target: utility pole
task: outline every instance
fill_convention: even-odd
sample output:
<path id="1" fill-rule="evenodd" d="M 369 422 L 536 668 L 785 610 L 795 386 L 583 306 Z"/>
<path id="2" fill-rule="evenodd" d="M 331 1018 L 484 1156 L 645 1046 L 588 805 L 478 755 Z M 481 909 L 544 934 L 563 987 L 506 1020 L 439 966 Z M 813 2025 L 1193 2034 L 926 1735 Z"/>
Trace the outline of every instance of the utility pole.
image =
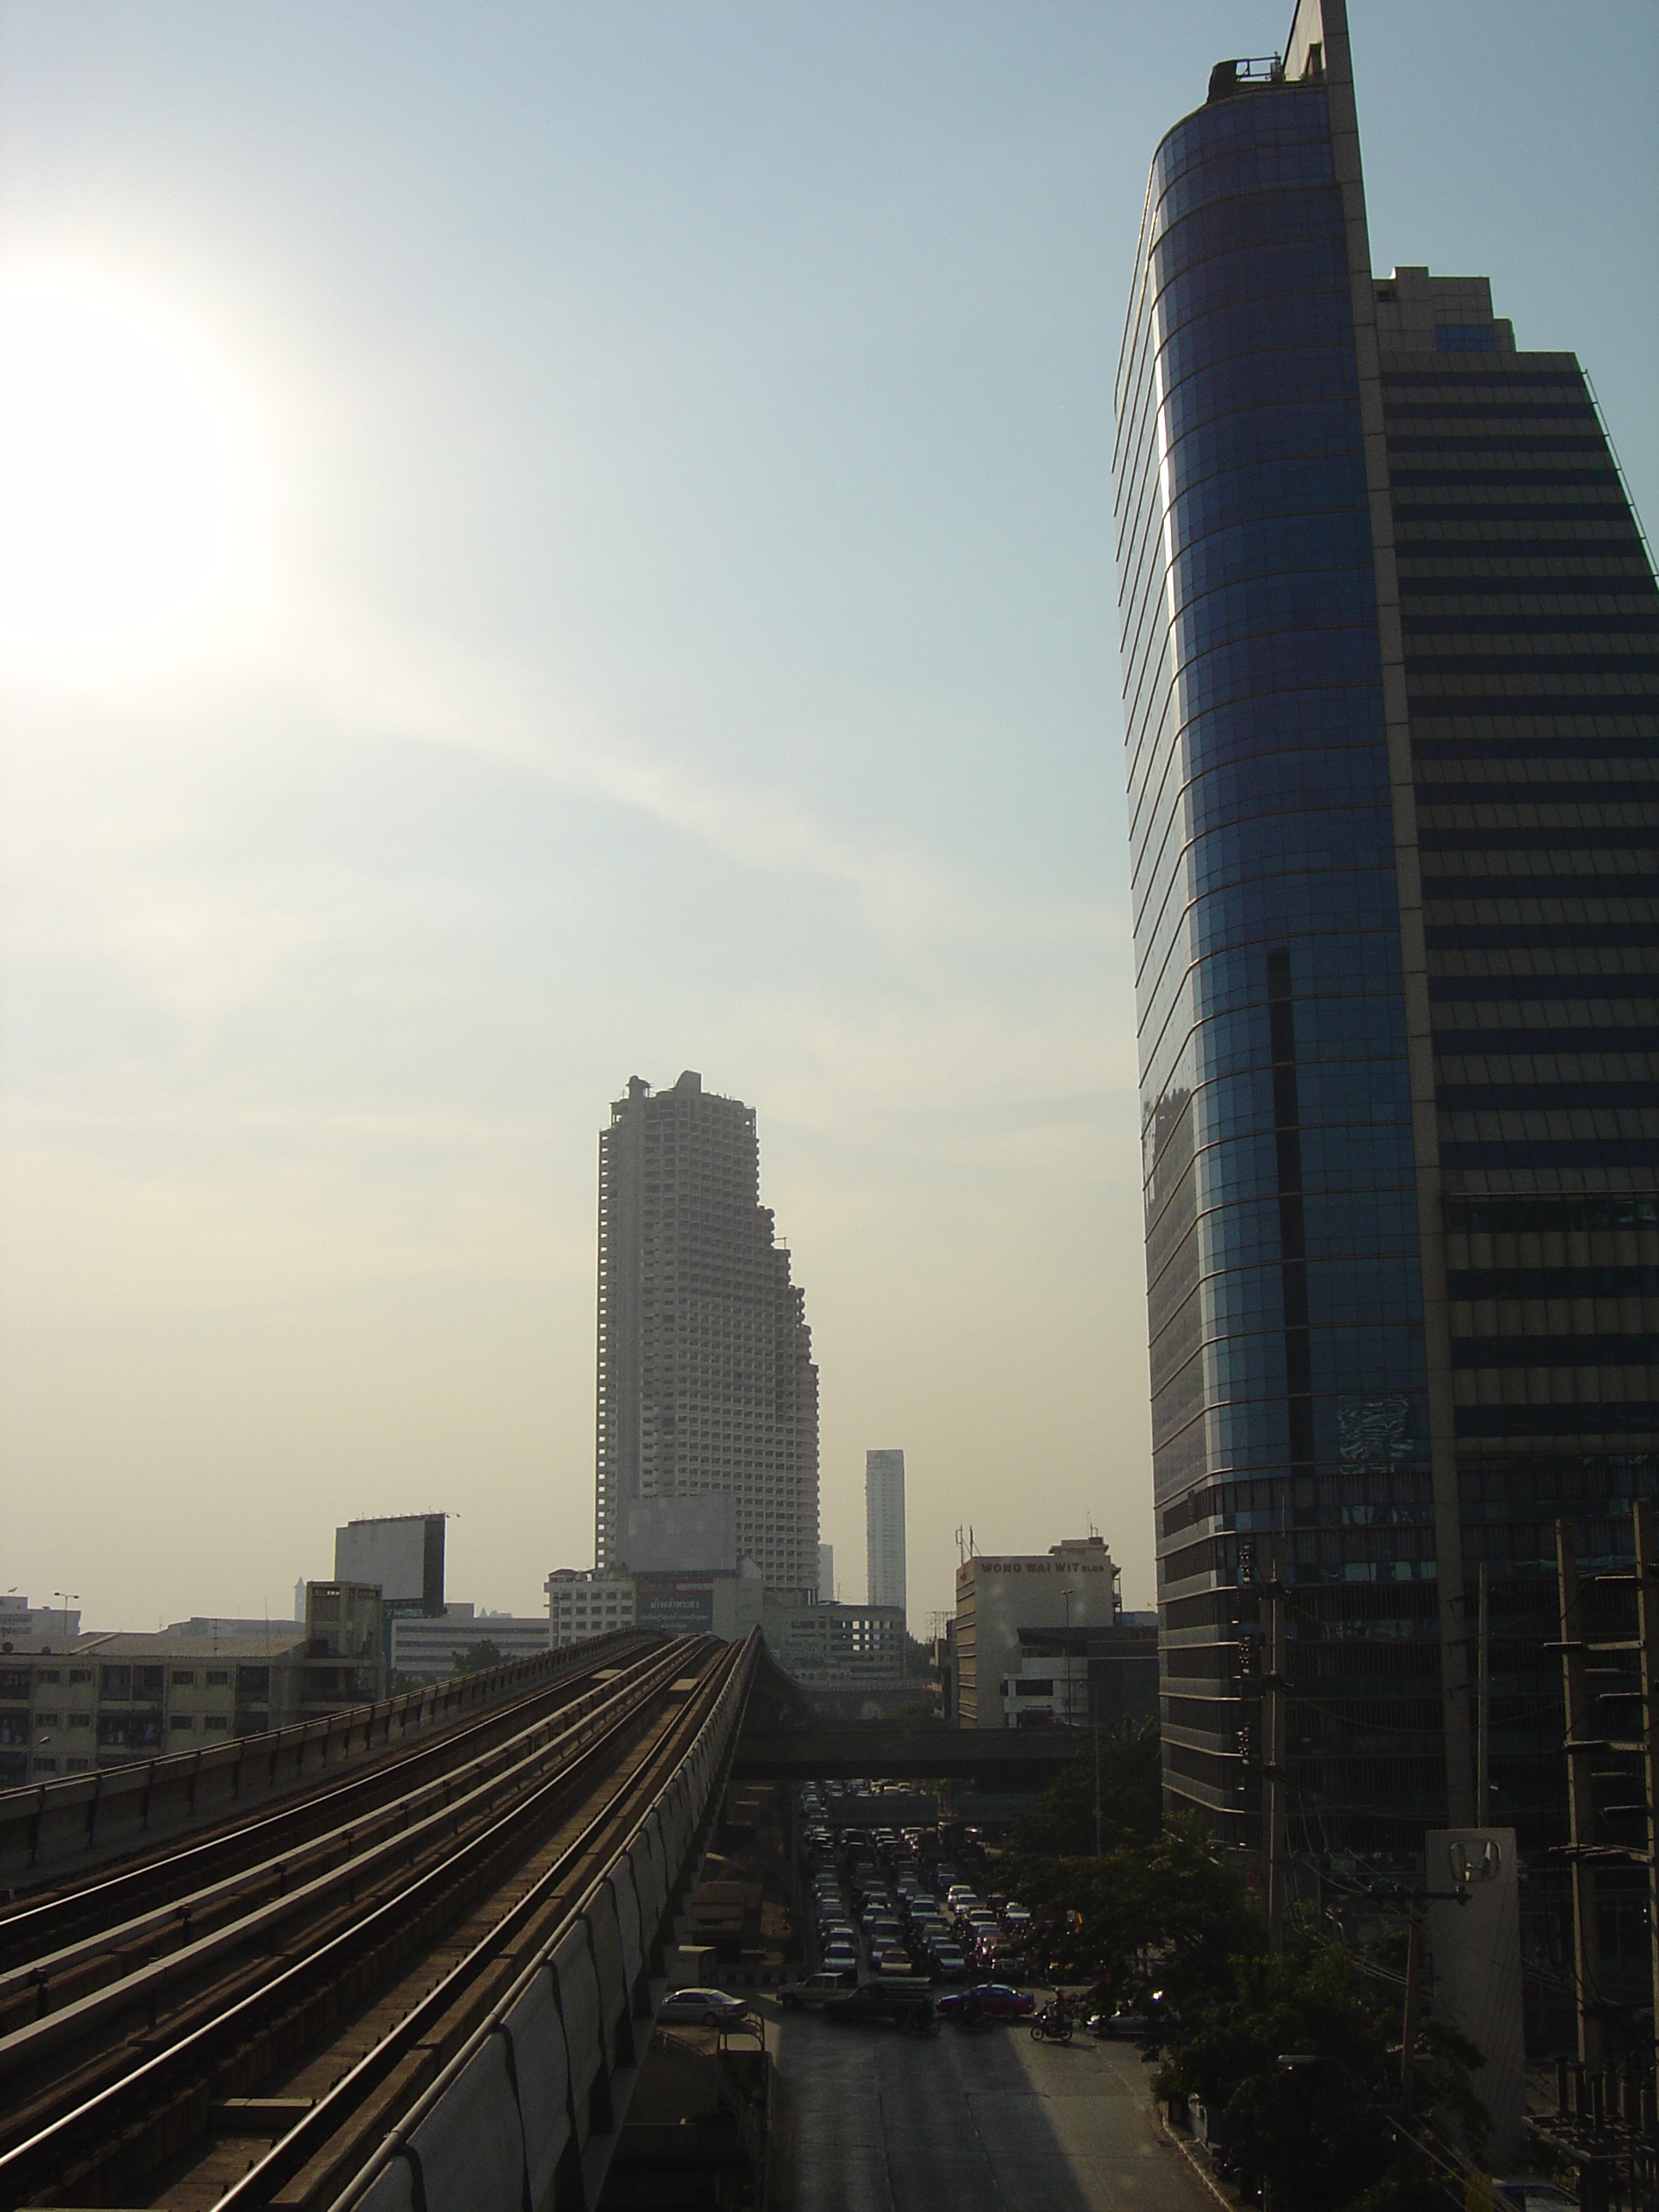
<path id="1" fill-rule="evenodd" d="M 1274 1547 L 1270 1578 L 1263 1591 L 1267 1610 L 1267 1665 L 1264 1685 L 1267 1711 L 1264 1775 L 1265 1846 L 1267 1863 L 1267 1912 L 1270 1949 L 1276 1954 L 1284 1948 L 1288 1881 L 1287 1849 L 1285 1596 L 1279 1550 Z"/>
<path id="2" fill-rule="evenodd" d="M 1097 1859 L 1103 1856 L 1103 1843 L 1101 1793 L 1101 1741 L 1098 1693 L 1091 1669 L 1090 1684 L 1090 1702 L 1094 1726 L 1095 1781 L 1094 1820 L 1095 1855 Z"/>
<path id="3" fill-rule="evenodd" d="M 1655 2018 L 1659 2023 L 1659 1524 L 1651 1502 L 1638 1499 L 1633 1506 L 1638 1615 L 1642 1698 L 1641 1732 L 1647 1809 L 1649 1898 Z"/>
<path id="4" fill-rule="evenodd" d="M 1580 2062 L 1598 2072 L 1606 2062 L 1604 2026 L 1595 2004 L 1600 1973 L 1595 1871 L 1588 1855 L 1594 1844 L 1595 1810 L 1591 1764 L 1595 1747 L 1590 1737 L 1585 1646 L 1575 1530 L 1565 1520 L 1557 1521 L 1558 1568 L 1569 1793 L 1570 1834 Z"/>
<path id="5" fill-rule="evenodd" d="M 1477 1782 L 1476 1786 L 1476 1826 L 1484 1828 L 1489 1822 L 1490 1793 L 1490 1634 L 1488 1565 L 1484 1559 L 1479 1568 Z"/>
<path id="6" fill-rule="evenodd" d="M 1420 1976 L 1424 1907 L 1419 1893 L 1413 1889 L 1409 1900 L 1408 1948 L 1402 2026 L 1401 2080 L 1402 2102 L 1407 2112 L 1411 2110 L 1413 2087 L 1413 2075 Z"/>

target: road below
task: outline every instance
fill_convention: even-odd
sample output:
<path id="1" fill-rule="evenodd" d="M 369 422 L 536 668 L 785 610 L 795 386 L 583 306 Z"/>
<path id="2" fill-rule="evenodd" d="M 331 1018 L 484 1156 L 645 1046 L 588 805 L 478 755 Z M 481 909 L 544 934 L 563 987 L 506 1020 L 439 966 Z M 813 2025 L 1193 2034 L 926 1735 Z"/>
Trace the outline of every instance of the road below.
<path id="1" fill-rule="evenodd" d="M 1035 2044 L 1023 2025 L 972 2037 L 948 2026 L 936 2038 L 910 2039 L 886 2027 L 834 2027 L 815 2016 L 781 2014 L 768 2005 L 767 2037 L 793 2103 L 790 2212 L 1215 2212 L 1215 2203 L 1179 2153 L 1163 2141 L 1150 2104 L 1146 2070 L 1134 2045 L 1100 2045 L 1080 2036 L 1063 2048 Z"/>

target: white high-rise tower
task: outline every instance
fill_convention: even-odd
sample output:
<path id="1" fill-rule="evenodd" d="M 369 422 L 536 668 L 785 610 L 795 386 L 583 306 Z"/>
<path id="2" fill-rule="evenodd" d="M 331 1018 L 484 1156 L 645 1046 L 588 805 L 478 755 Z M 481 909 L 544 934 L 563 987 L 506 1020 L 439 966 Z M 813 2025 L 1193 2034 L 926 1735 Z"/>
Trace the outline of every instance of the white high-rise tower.
<path id="1" fill-rule="evenodd" d="M 872 1449 L 866 1455 L 867 1602 L 872 1606 L 906 1607 L 904 1457 L 902 1449 Z"/>
<path id="2" fill-rule="evenodd" d="M 696 1566 L 712 1565 L 704 1524 L 710 1498 L 729 1501 L 732 1551 L 756 1562 L 769 1587 L 809 1594 L 818 1583 L 818 1388 L 801 1288 L 792 1281 L 790 1252 L 775 1240 L 773 1213 L 759 1203 L 756 1112 L 741 1102 L 705 1092 L 696 1071 L 658 1095 L 635 1076 L 599 1139 L 596 1562 L 604 1570 L 629 1561 L 630 1515 L 654 1521 L 659 1534 L 696 1527 Z"/>

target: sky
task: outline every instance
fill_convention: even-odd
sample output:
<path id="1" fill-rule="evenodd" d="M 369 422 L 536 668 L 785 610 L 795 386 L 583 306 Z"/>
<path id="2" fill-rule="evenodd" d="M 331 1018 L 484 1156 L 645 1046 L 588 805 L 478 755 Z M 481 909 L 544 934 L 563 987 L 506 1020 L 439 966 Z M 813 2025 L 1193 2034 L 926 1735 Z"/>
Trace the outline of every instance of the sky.
<path id="1" fill-rule="evenodd" d="M 805 1289 L 821 1377 L 823 1528 L 845 1597 L 864 1597 L 864 1451 L 907 1450 L 911 1627 L 950 1605 L 959 1528 L 992 1552 L 1100 1530 L 1138 1607 L 1154 1596 L 1136 1082 L 1110 487 L 1110 392 L 1150 155 L 1222 57 L 1282 46 L 1288 5 L 631 4 L 3 0 L 0 64 L 0 1568 L 38 1601 L 71 1589 L 89 1626 L 144 1628 L 191 1613 L 287 1616 L 296 1577 L 331 1573 L 333 1527 L 356 1513 L 448 1509 L 451 1595 L 538 1612 L 550 1568 L 592 1561 L 597 1133 L 632 1073 L 666 1085 L 685 1067 L 757 1109 L 763 1188 Z M 1522 347 L 1577 350 L 1593 378 L 1639 510 L 1659 518 L 1659 10 L 1351 0 L 1374 264 L 1487 275 Z"/>

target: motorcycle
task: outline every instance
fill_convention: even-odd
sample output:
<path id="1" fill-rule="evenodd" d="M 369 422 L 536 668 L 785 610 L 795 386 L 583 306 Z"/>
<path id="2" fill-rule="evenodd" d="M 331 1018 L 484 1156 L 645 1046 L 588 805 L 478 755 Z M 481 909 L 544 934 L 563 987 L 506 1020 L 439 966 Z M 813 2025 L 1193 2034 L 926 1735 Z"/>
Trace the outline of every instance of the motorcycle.
<path id="1" fill-rule="evenodd" d="M 1062 2045 L 1069 2043 L 1073 2033 L 1073 2023 L 1068 2012 L 1051 2005 L 1033 2021 L 1030 2032 L 1034 2040 L 1052 2042 Z"/>

